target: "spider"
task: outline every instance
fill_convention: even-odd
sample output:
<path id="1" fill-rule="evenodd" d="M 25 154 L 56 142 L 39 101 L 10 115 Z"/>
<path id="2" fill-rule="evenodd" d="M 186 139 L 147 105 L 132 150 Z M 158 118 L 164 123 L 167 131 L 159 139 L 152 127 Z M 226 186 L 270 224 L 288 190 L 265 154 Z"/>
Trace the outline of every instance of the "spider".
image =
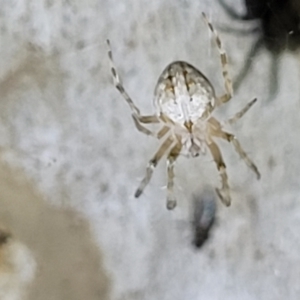
<path id="1" fill-rule="evenodd" d="M 221 177 L 222 187 L 215 190 L 223 203 L 228 207 L 231 203 L 231 199 L 226 168 L 221 152 L 214 138 L 221 138 L 231 143 L 244 162 L 255 172 L 259 180 L 260 174 L 255 164 L 251 161 L 234 135 L 222 130 L 222 124 L 211 115 L 215 108 L 229 101 L 232 97 L 233 92 L 232 83 L 228 71 L 228 59 L 219 36 L 203 12 L 203 17 L 215 40 L 220 56 L 226 93 L 218 98 L 210 81 L 197 69 L 187 62 L 177 61 L 170 63 L 161 74 L 156 85 L 154 96 L 154 104 L 156 108 L 156 113 L 152 115 L 142 115 L 124 88 L 114 63 L 109 40 L 107 40 L 108 54 L 114 85 L 124 98 L 130 107 L 134 124 L 139 131 L 147 135 L 155 137 L 163 142 L 148 163 L 145 175 L 135 193 L 136 198 L 140 196 L 149 182 L 155 168 L 163 156 L 167 155 L 167 200 L 166 207 L 171 210 L 177 205 L 174 193 L 174 167 L 176 160 L 180 154 L 185 154 L 190 157 L 197 157 L 200 153 L 205 154 L 207 149 L 211 154 Z M 232 124 L 243 116 L 256 101 L 255 99 L 250 102 L 240 111 L 226 122 Z M 142 124 L 157 123 L 161 128 L 156 131 L 151 131 Z"/>

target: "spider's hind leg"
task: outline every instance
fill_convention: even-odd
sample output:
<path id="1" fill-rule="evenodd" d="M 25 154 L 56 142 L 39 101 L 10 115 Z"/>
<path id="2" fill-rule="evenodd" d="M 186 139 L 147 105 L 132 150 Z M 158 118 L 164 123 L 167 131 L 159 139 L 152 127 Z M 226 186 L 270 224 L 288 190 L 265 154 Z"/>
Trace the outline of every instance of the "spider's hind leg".
<path id="1" fill-rule="evenodd" d="M 226 166 L 223 159 L 221 152 L 218 146 L 215 142 L 212 141 L 208 144 L 207 145 L 216 164 L 218 170 L 221 177 L 222 182 L 222 186 L 221 189 L 216 188 L 216 191 L 220 199 L 224 205 L 229 206 L 230 206 L 231 202 L 230 190 L 228 182 L 228 178 L 226 170 Z"/>
<path id="2" fill-rule="evenodd" d="M 138 188 L 135 193 L 135 197 L 137 198 L 141 195 L 151 179 L 153 172 L 154 169 L 157 165 L 160 160 L 166 152 L 171 146 L 174 142 L 174 138 L 170 135 L 163 143 L 155 154 L 154 157 L 150 160 L 146 169 L 146 173 Z"/>
<path id="3" fill-rule="evenodd" d="M 166 205 L 169 210 L 174 209 L 177 203 L 176 199 L 174 195 L 174 189 L 173 191 L 174 185 L 174 178 L 175 176 L 174 171 L 174 167 L 176 160 L 178 157 L 180 153 L 182 146 L 181 142 L 178 138 L 178 141 L 176 145 L 172 148 L 167 158 L 167 172 L 168 176 L 167 189 L 167 203 Z"/>
<path id="4" fill-rule="evenodd" d="M 220 128 L 216 129 L 218 130 L 213 130 L 212 133 L 213 136 L 221 138 L 231 143 L 234 147 L 236 151 L 239 155 L 244 161 L 249 168 L 256 174 L 258 180 L 261 176 L 259 171 L 255 164 L 251 160 L 243 149 L 240 143 L 236 137 L 232 134 L 228 133 L 224 131 Z"/>

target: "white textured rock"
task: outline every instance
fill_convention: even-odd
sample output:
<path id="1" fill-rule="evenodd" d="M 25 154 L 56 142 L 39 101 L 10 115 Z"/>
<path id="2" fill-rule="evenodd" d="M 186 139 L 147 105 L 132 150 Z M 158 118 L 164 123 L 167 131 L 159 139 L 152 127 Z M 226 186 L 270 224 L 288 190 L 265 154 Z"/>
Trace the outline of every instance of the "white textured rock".
<path id="1" fill-rule="evenodd" d="M 218 53 L 208 40 L 209 34 L 200 14 L 205 11 L 217 29 L 223 24 L 241 26 L 228 19 L 216 1 L 196 1 L 172 0 L 158 1 L 114 0 L 58 1 L 44 0 L 12 1 L 0 0 L 0 145 L 4 152 L 2 159 L 23 169 L 26 174 L 33 179 L 48 202 L 58 207 L 71 206 L 89 219 L 95 239 L 104 253 L 106 267 L 112 278 L 112 299 L 165 300 L 232 299 L 299 299 L 300 257 L 299 251 L 300 203 L 299 196 L 300 144 L 299 91 L 296 58 L 287 54 L 280 61 L 280 92 L 272 102 L 267 103 L 270 61 L 267 52 L 262 52 L 256 59 L 253 69 L 234 98 L 219 112 L 219 119 L 229 117 L 256 96 L 259 101 L 233 129 L 248 153 L 260 169 L 263 178 L 258 182 L 229 144 L 220 143 L 228 169 L 229 181 L 232 188 L 232 205 L 229 209 L 219 204 L 217 224 L 207 244 L 199 251 L 193 250 L 189 219 L 189 208 L 192 192 L 200 192 L 207 186 L 213 188 L 221 183 L 211 158 L 179 159 L 176 168 L 176 183 L 178 190 L 178 205 L 173 213 L 165 209 L 165 191 L 160 188 L 166 184 L 164 160 L 157 169 L 143 196 L 137 200 L 133 196 L 148 160 L 159 144 L 135 130 L 127 105 L 112 84 L 105 44 L 106 37 L 110 39 L 116 64 L 123 78 L 124 85 L 143 113 L 151 113 L 154 88 L 159 74 L 173 60 L 185 60 L 201 70 L 212 81 L 219 95 L 223 90 Z M 255 37 L 240 37 L 221 32 L 221 38 L 229 56 L 231 73 L 236 75 L 242 66 L 249 48 Z"/>

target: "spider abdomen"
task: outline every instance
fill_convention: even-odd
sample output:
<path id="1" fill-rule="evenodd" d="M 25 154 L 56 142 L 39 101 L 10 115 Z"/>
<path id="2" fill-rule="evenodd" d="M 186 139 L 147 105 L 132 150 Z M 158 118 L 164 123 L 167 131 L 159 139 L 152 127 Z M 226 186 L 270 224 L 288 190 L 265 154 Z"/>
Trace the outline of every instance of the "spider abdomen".
<path id="1" fill-rule="evenodd" d="M 201 72 L 191 65 L 182 61 L 177 61 L 168 65 L 162 73 L 158 80 L 155 91 L 155 104 L 158 110 L 158 113 L 164 115 L 175 123 L 180 123 L 183 127 L 186 122 L 196 123 L 198 119 L 204 119 L 210 114 L 214 107 L 215 103 L 215 92 L 210 82 Z"/>

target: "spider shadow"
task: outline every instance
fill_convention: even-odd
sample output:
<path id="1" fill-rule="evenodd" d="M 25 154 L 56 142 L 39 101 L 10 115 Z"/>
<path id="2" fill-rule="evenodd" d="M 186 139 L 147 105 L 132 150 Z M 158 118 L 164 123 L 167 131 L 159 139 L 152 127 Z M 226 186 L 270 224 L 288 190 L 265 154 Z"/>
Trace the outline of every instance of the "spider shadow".
<path id="1" fill-rule="evenodd" d="M 294 52 L 300 49 L 300 4 L 295 0 L 288 0 L 284 1 L 276 0 L 272 1 L 264 0 L 245 0 L 246 12 L 243 16 L 234 11 L 224 0 L 217 0 L 230 18 L 243 22 L 256 21 L 256 25 L 248 30 L 236 28 L 232 28 L 224 27 L 222 31 L 244 36 L 243 37 L 255 34 L 257 35 L 257 39 L 246 57 L 246 62 L 238 74 L 237 79 L 233 85 L 235 90 L 238 90 L 252 68 L 253 62 L 261 50 L 266 49 L 271 56 L 271 65 L 269 73 L 269 90 L 267 102 L 274 98 L 278 92 L 278 73 L 280 57 L 286 50 Z"/>
<path id="2" fill-rule="evenodd" d="M 215 223 L 216 219 L 216 212 L 217 208 L 216 201 L 216 194 L 212 191 L 207 188 L 205 188 L 202 192 L 194 193 L 192 197 L 191 214 L 191 220 L 192 218 L 191 225 L 193 236 L 192 245 L 197 249 L 202 248 L 209 238 L 212 228 Z"/>

